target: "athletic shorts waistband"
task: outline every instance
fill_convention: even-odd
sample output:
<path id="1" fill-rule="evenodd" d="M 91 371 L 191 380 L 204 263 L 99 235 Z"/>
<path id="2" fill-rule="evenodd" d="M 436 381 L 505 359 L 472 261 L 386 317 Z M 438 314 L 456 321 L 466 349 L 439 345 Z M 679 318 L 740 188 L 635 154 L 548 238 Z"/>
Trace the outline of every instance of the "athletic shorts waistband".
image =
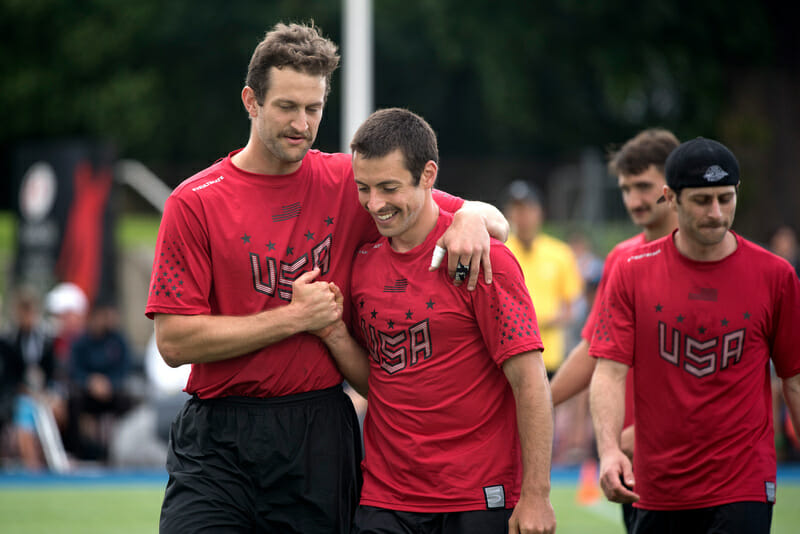
<path id="1" fill-rule="evenodd" d="M 229 405 L 262 407 L 269 406 L 283 406 L 315 400 L 333 397 L 343 393 L 343 388 L 341 384 L 324 389 L 270 398 L 258 397 L 232 396 L 203 399 L 194 394 L 191 400 L 206 404 Z"/>

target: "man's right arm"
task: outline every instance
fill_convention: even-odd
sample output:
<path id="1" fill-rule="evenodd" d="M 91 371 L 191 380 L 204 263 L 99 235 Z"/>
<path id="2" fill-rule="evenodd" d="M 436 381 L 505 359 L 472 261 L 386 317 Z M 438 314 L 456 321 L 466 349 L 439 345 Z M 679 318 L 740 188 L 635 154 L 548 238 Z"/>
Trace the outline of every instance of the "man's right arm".
<path id="1" fill-rule="evenodd" d="M 589 344 L 584 338 L 574 347 L 564 362 L 559 368 L 553 378 L 550 385 L 553 403 L 556 406 L 568 400 L 588 387 L 591 381 L 596 362 L 594 358 L 589 355 Z"/>
<path id="2" fill-rule="evenodd" d="M 341 318 L 341 309 L 327 283 L 313 281 L 319 274 L 319 268 L 299 276 L 293 283 L 292 300 L 288 305 L 245 316 L 155 314 L 155 332 L 157 346 L 165 362 L 173 368 L 189 363 L 205 363 L 224 360 L 244 355 L 280 341 L 298 333 L 322 328 Z"/>
<path id="3" fill-rule="evenodd" d="M 601 358 L 597 362 L 590 386 L 590 403 L 600 461 L 600 484 L 607 498 L 612 502 L 627 503 L 638 501 L 639 496 L 630 489 L 634 487 L 634 481 L 631 462 L 621 449 L 620 438 L 624 420 L 624 408 L 626 378 L 629 366 L 618 362 Z"/>

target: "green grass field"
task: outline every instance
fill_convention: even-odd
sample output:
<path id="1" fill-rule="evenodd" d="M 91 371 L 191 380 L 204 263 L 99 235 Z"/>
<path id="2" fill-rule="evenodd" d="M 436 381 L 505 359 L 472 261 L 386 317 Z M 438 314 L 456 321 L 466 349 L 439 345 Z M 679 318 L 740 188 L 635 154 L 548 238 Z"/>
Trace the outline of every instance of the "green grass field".
<path id="1" fill-rule="evenodd" d="M 163 489 L 159 486 L 101 486 L 87 485 L 40 488 L 0 488 L 0 532 L 7 534 L 150 534 L 158 531 L 158 516 Z M 619 506 L 603 500 L 591 506 L 579 506 L 575 500 L 575 487 L 570 484 L 559 484 L 554 487 L 552 498 L 557 517 L 559 534 L 618 534 L 624 532 Z M 800 485 L 783 484 L 779 487 L 778 502 L 774 512 L 772 534 L 796 534 L 800 523 Z"/>

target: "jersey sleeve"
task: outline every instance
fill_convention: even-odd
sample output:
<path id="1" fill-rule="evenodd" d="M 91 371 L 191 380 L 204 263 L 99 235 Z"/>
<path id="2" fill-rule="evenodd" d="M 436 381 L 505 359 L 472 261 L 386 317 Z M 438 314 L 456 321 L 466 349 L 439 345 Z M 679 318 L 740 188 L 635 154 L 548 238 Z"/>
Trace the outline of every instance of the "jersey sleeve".
<path id="1" fill-rule="evenodd" d="M 787 265 L 786 269 L 782 270 L 777 292 L 777 304 L 774 310 L 773 320 L 775 333 L 771 353 L 771 357 L 775 366 L 776 373 L 782 378 L 788 378 L 800 374 L 800 352 L 797 347 L 796 331 L 800 321 L 800 280 L 792 269 Z"/>
<path id="2" fill-rule="evenodd" d="M 433 189 L 432 193 L 435 201 L 438 206 L 445 211 L 452 213 L 454 213 L 462 207 L 465 201 L 463 198 L 458 197 L 437 189 Z"/>
<path id="3" fill-rule="evenodd" d="M 211 283 L 211 264 L 206 226 L 201 218 L 179 197 L 172 195 L 167 200 L 159 229 L 147 303 L 145 314 L 152 319 L 155 313 L 191 315 L 211 313 L 209 298 Z"/>
<path id="4" fill-rule="evenodd" d="M 633 297 L 629 291 L 633 286 L 632 281 L 628 279 L 630 275 L 629 269 L 624 269 L 618 263 L 612 267 L 608 279 L 607 286 L 599 300 L 597 313 L 589 348 L 589 354 L 594 357 L 614 360 L 629 366 L 633 365 L 633 350 L 635 339 L 635 309 Z"/>
<path id="5" fill-rule="evenodd" d="M 521 269 L 513 255 L 505 246 L 493 240 L 491 252 L 491 260 L 493 268 L 492 284 L 486 284 L 481 280 L 472 295 L 474 314 L 485 343 L 496 364 L 500 366 L 509 358 L 521 353 L 544 348 L 540 336 L 534 307 L 524 281 Z"/>

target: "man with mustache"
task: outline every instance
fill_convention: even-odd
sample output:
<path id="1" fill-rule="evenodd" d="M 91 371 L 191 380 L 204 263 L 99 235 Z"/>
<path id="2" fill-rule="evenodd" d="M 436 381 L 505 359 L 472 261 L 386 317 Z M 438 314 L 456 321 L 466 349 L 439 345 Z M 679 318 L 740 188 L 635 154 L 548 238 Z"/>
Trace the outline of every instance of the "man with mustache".
<path id="1" fill-rule="evenodd" d="M 595 359 L 589 355 L 589 348 L 594 332 L 600 303 L 610 274 L 619 258 L 629 249 L 668 235 L 677 227 L 677 214 L 664 203 L 663 188 L 666 183 L 664 168 L 667 157 L 680 143 L 672 132 L 659 128 L 650 128 L 642 131 L 627 141 L 617 150 L 610 154 L 608 168 L 610 175 L 616 176 L 623 203 L 633 222 L 643 229 L 641 233 L 616 245 L 606 257 L 602 276 L 595 295 L 592 308 L 581 332 L 581 340 L 572 350 L 551 381 L 552 402 L 556 407 L 588 389 L 595 366 Z M 626 393 L 626 405 L 624 430 L 622 434 L 622 448 L 629 456 L 633 456 L 633 416 L 632 376 L 629 372 Z M 622 505 L 625 528 L 630 533 L 635 510 L 628 502 Z"/>
<path id="2" fill-rule="evenodd" d="M 610 501 L 636 503 L 634 534 L 705 533 L 749 534 L 769 532 L 776 493 L 776 461 L 771 403 L 770 359 L 783 382 L 783 391 L 795 425 L 800 424 L 800 355 L 796 347 L 796 327 L 800 322 L 800 282 L 788 262 L 730 231 L 738 198 L 739 165 L 729 148 L 711 139 L 699 138 L 681 144 L 666 161 L 667 185 L 662 189 L 668 206 L 678 214 L 678 229 L 670 235 L 628 251 L 612 271 L 601 305 L 589 353 L 599 359 L 589 389 L 600 463 L 600 485 Z M 629 368 L 634 370 L 635 451 L 633 467 L 619 445 L 624 416 L 625 383 Z"/>
<path id="3" fill-rule="evenodd" d="M 348 532 L 359 493 L 360 434 L 352 403 L 342 390 L 342 377 L 321 340 L 310 333 L 340 319 L 342 312 L 328 286 L 332 281 L 348 296 L 354 250 L 379 236 L 369 216 L 361 210 L 353 184 L 350 156 L 312 150 L 330 87 L 330 79 L 339 62 L 336 45 L 322 36 L 314 25 L 277 24 L 253 52 L 241 98 L 251 123 L 248 144 L 180 184 L 168 199 L 160 226 L 146 314 L 154 320 L 158 349 L 169 366 L 193 365 L 185 390 L 192 395 L 173 423 L 167 460 L 169 476 L 161 513 L 160 532 L 230 532 L 335 533 Z M 504 238 L 508 228 L 500 212 L 486 204 L 475 205 L 436 191 L 440 203 L 458 212 L 441 243 L 450 249 L 450 270 L 460 261 L 472 267 L 468 287 L 475 287 L 479 268 L 490 279 L 488 227 L 496 237 Z"/>

